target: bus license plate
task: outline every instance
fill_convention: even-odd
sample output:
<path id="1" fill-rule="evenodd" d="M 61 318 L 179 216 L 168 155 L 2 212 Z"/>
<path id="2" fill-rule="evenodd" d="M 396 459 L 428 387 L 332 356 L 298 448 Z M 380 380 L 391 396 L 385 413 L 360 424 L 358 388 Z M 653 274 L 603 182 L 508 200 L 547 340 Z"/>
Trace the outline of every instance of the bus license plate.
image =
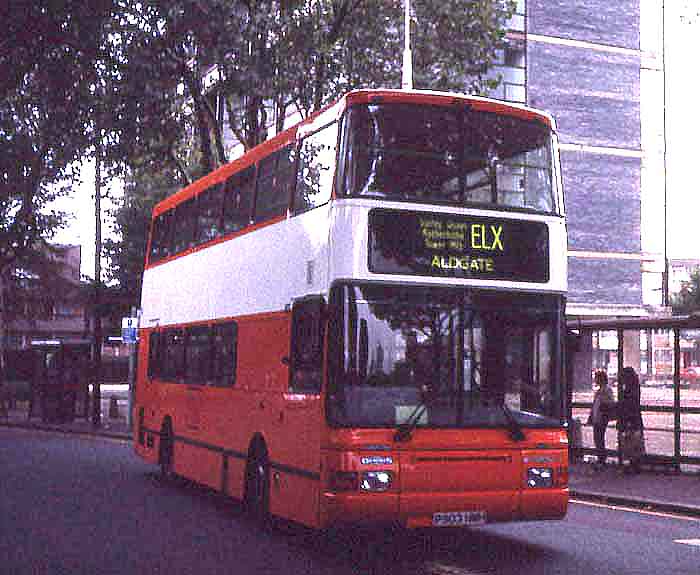
<path id="1" fill-rule="evenodd" d="M 473 525 L 480 525 L 486 523 L 486 513 L 483 511 L 463 511 L 459 512 L 449 512 L 433 513 L 433 526 L 440 527 L 462 526 Z"/>

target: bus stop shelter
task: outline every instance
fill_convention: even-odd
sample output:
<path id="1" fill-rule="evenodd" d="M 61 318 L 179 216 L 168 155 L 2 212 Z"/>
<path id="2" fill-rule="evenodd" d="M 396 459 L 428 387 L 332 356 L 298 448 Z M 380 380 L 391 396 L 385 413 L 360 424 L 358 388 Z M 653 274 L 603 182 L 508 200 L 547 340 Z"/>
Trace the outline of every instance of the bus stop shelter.
<path id="1" fill-rule="evenodd" d="M 30 403 L 28 414 L 30 418 L 38 410 L 43 421 L 60 422 L 71 421 L 78 415 L 87 419 L 89 411 L 89 378 L 91 362 L 91 342 L 87 340 L 77 340 L 73 341 L 50 341 L 32 342 L 33 362 Z M 80 413 L 75 412 L 78 404 L 82 404 Z"/>
<path id="2" fill-rule="evenodd" d="M 587 422 L 593 399 L 592 375 L 595 370 L 605 370 L 617 400 L 622 396 L 618 376 L 624 367 L 633 367 L 639 376 L 641 387 L 641 406 L 647 455 L 645 463 L 649 465 L 668 465 L 678 469 L 682 466 L 700 466 L 700 315 L 657 318 L 570 321 L 568 325 L 570 336 L 567 356 L 568 386 L 568 413 L 574 429 L 581 429 L 573 455 L 578 456 L 594 453 L 592 428 Z M 619 457 L 619 438 L 615 425 L 612 421 L 606 433 L 606 446 L 610 455 Z"/>

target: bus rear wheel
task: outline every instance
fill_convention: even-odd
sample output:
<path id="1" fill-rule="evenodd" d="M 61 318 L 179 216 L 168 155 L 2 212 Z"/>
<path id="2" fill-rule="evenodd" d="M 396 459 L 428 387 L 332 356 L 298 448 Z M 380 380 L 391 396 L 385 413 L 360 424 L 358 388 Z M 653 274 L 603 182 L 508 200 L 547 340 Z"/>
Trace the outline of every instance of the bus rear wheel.
<path id="1" fill-rule="evenodd" d="M 159 446 L 159 456 L 158 460 L 161 480 L 167 481 L 172 479 L 174 475 L 173 467 L 174 459 L 174 443 L 172 425 L 169 419 L 166 419 L 161 428 Z"/>
<path id="2" fill-rule="evenodd" d="M 269 518 L 269 486 L 270 468 L 266 450 L 263 448 L 257 448 L 252 453 L 248 460 L 246 467 L 244 501 L 246 512 L 250 518 L 260 525 L 266 525 Z"/>

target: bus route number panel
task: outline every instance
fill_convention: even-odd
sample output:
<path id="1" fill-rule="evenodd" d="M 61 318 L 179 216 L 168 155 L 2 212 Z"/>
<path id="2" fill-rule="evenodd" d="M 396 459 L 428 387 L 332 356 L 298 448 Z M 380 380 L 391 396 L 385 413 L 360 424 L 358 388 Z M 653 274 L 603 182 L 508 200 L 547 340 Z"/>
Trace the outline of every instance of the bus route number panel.
<path id="1" fill-rule="evenodd" d="M 549 282 L 548 229 L 546 223 L 467 215 L 386 210 L 375 209 L 369 213 L 369 270 L 376 273 L 447 277 L 451 278 L 501 280 L 540 283 Z"/>

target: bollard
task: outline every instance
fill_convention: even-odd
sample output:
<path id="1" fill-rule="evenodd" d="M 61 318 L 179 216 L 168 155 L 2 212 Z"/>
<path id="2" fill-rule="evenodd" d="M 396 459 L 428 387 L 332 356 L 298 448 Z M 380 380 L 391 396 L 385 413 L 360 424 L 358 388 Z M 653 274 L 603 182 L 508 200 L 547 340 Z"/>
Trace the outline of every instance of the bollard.
<path id="1" fill-rule="evenodd" d="M 571 462 L 580 462 L 582 459 L 582 450 L 583 446 L 582 433 L 582 426 L 581 421 L 577 418 L 571 419 L 571 438 L 570 436 L 571 444 L 570 446 Z"/>
<path id="2" fill-rule="evenodd" d="M 109 418 L 111 419 L 115 419 L 119 418 L 119 414 L 117 398 L 113 396 L 110 398 L 109 411 Z"/>

